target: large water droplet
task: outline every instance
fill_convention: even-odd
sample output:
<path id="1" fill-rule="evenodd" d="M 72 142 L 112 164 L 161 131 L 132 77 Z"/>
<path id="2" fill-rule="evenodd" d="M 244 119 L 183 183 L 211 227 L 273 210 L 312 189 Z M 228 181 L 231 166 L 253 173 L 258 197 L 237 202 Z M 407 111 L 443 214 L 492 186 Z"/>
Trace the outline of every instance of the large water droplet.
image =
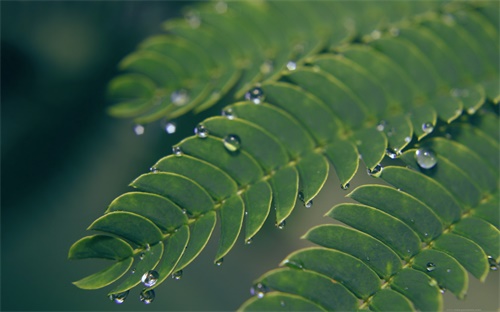
<path id="1" fill-rule="evenodd" d="M 138 124 L 136 125 L 135 125 L 133 129 L 135 134 L 139 136 L 139 135 L 143 135 L 145 130 L 144 126 L 143 126 L 139 124 Z"/>
<path id="2" fill-rule="evenodd" d="M 177 271 L 172 274 L 172 278 L 176 280 L 180 280 L 181 279 L 183 275 L 183 271 L 182 270 L 178 270 L 180 271 Z"/>
<path id="3" fill-rule="evenodd" d="M 368 175 L 372 176 L 377 178 L 381 176 L 383 169 L 383 167 L 379 164 L 380 165 L 376 165 L 373 169 L 370 170 L 368 167 L 367 171 Z"/>
<path id="4" fill-rule="evenodd" d="M 224 258 L 222 258 L 218 259 L 215 263 L 215 265 L 220 267 L 220 265 L 221 267 L 224 261 Z"/>
<path id="5" fill-rule="evenodd" d="M 429 169 L 434 167 L 437 163 L 437 159 L 433 151 L 429 149 L 424 148 L 420 148 L 416 150 L 415 154 L 415 158 L 419 166 L 423 169 Z"/>
<path id="6" fill-rule="evenodd" d="M 496 261 L 492 256 L 488 256 L 487 259 L 488 257 L 488 261 L 490 268 L 490 270 L 495 271 L 499 270 L 498 269 L 498 265 Z"/>
<path id="7" fill-rule="evenodd" d="M 290 62 L 287 62 L 286 66 L 287 70 L 292 71 L 296 70 L 297 66 L 296 62 L 292 61 L 288 61 Z"/>
<path id="8" fill-rule="evenodd" d="M 432 122 L 426 122 L 424 123 L 423 123 L 421 127 L 422 127 L 422 131 L 427 134 L 432 132 L 434 130 L 434 126 L 433 126 Z"/>
<path id="9" fill-rule="evenodd" d="M 227 3 L 223 1 L 217 1 L 217 3 L 215 5 L 215 11 L 220 14 L 222 14 L 226 12 L 228 7 Z"/>
<path id="10" fill-rule="evenodd" d="M 350 183 L 345 183 L 347 184 L 341 184 L 340 186 L 342 190 L 348 190 L 350 186 Z"/>
<path id="11" fill-rule="evenodd" d="M 144 289 L 140 294 L 139 298 L 141 299 L 139 300 L 145 304 L 149 304 L 153 302 L 155 298 L 155 291 L 152 289 Z"/>
<path id="12" fill-rule="evenodd" d="M 284 220 L 281 222 L 276 224 L 276 227 L 281 230 L 285 228 L 286 224 L 286 220 Z"/>
<path id="13" fill-rule="evenodd" d="M 263 90 L 259 87 L 254 87 L 254 88 L 250 90 L 245 94 L 245 98 L 246 100 L 251 101 L 255 104 L 259 104 L 263 102 L 265 98 L 265 96 Z"/>
<path id="14" fill-rule="evenodd" d="M 240 139 L 237 135 L 232 134 L 228 134 L 223 140 L 224 147 L 230 152 L 237 152 L 240 148 L 241 144 L 241 140 Z"/>
<path id="15" fill-rule="evenodd" d="M 250 289 L 250 293 L 252 296 L 256 296 L 259 298 L 263 298 L 268 291 L 269 293 L 269 288 L 263 284 L 261 283 L 257 283 Z"/>
<path id="16" fill-rule="evenodd" d="M 182 156 L 183 154 L 182 150 L 180 146 L 173 146 L 172 149 L 173 154 L 178 157 Z"/>
<path id="17" fill-rule="evenodd" d="M 230 120 L 232 120 L 237 117 L 236 116 L 232 108 L 230 107 L 226 107 L 226 108 L 222 110 L 222 116 L 223 116 Z"/>
<path id="18" fill-rule="evenodd" d="M 157 271 L 151 270 L 143 274 L 141 280 L 145 287 L 151 287 L 155 285 L 157 282 L 159 277 L 159 273 Z"/>
<path id="19" fill-rule="evenodd" d="M 167 134 L 173 134 L 175 133 L 177 128 L 176 123 L 172 122 L 168 122 L 164 125 L 164 129 Z"/>
<path id="20" fill-rule="evenodd" d="M 129 293 L 129 290 L 127 290 L 127 291 L 116 294 L 113 294 L 109 295 L 109 299 L 112 301 L 113 301 L 118 304 L 122 304 L 126 299 Z"/>
<path id="21" fill-rule="evenodd" d="M 430 262 L 429 261 L 426 265 L 426 270 L 429 272 L 431 272 L 435 270 L 436 269 L 436 265 L 434 263 Z"/>
<path id="22" fill-rule="evenodd" d="M 189 95 L 187 91 L 183 89 L 179 89 L 181 90 L 177 90 L 171 93 L 171 101 L 174 105 L 178 106 L 182 106 L 186 104 L 189 100 Z"/>
<path id="23" fill-rule="evenodd" d="M 199 124 L 195 127 L 194 132 L 199 138 L 204 138 L 208 137 L 209 133 L 208 129 L 204 128 L 206 127 L 201 124 Z"/>

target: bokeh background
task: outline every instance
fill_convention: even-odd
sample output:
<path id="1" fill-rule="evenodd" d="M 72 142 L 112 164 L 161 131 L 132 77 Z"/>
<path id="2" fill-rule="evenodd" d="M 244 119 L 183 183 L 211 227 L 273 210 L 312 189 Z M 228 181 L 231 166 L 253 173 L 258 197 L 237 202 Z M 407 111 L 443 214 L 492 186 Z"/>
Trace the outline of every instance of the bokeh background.
<path id="1" fill-rule="evenodd" d="M 315 224 L 332 222 L 322 216 L 347 193 L 339 188 L 337 178 L 332 175 L 310 210 L 298 205 L 283 230 L 278 230 L 270 219 L 251 245 L 244 245 L 241 238 L 220 268 L 213 264 L 218 235 L 217 232 L 201 256 L 184 271 L 184 276 L 180 281 L 169 280 L 157 289 L 156 301 L 148 307 L 138 301 L 138 289 L 132 290 L 124 305 L 116 305 L 106 298 L 107 289 L 88 291 L 78 289 L 70 283 L 101 268 L 102 263 L 89 261 L 67 261 L 67 252 L 72 243 L 89 233 L 84 230 L 91 222 L 100 216 L 115 197 L 128 190 L 127 184 L 162 157 L 170 153 L 171 146 L 192 132 L 193 126 L 204 117 L 218 113 L 218 107 L 199 116 L 189 115 L 178 119 L 178 132 L 170 136 L 161 130 L 160 123 L 148 125 L 143 136 L 135 136 L 131 121 L 111 119 L 106 113 L 107 104 L 105 97 L 107 83 L 117 72 L 117 63 L 147 36 L 161 32 L 161 22 L 168 18 L 181 15 L 181 7 L 192 2 L 154 1 L 2 1 L 0 5 L 1 15 L 1 285 L 0 310 L 5 311 L 68 311 L 77 310 L 94 311 L 121 310 L 218 311 L 235 310 L 248 296 L 252 280 L 277 265 L 288 253 L 309 244 L 298 238 Z M 493 271 L 484 285 L 472 279 L 467 301 L 459 301 L 446 293 L 446 309 L 497 311 L 500 305 L 498 273 Z M 361 172 L 350 185 L 376 181 Z"/>

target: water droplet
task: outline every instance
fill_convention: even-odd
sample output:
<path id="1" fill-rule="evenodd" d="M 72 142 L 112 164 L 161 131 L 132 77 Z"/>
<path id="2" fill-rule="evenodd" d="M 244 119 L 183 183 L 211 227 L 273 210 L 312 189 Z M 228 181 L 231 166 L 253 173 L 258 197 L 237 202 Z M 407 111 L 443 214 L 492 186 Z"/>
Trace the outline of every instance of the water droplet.
<path id="1" fill-rule="evenodd" d="M 144 126 L 143 126 L 139 124 L 138 124 L 136 125 L 135 125 L 133 129 L 136 135 L 143 135 L 145 130 Z"/>
<path id="2" fill-rule="evenodd" d="M 251 101 L 255 104 L 260 104 L 264 101 L 265 97 L 263 90 L 259 87 L 255 87 L 249 91 L 245 94 L 245 98 L 246 100 Z"/>
<path id="3" fill-rule="evenodd" d="M 221 258 L 215 262 L 215 265 L 220 267 L 221 266 L 222 266 L 224 259 L 225 258 Z"/>
<path id="4" fill-rule="evenodd" d="M 379 164 L 380 165 L 376 165 L 373 169 L 370 170 L 368 167 L 367 171 L 368 175 L 372 176 L 377 178 L 381 176 L 383 169 L 383 167 Z"/>
<path id="5" fill-rule="evenodd" d="M 304 204 L 305 208 L 311 208 L 313 205 L 313 201 L 312 199 L 310 200 L 306 203 Z"/>
<path id="6" fill-rule="evenodd" d="M 492 256 L 488 256 L 487 259 L 488 257 L 488 261 L 490 268 L 490 270 L 495 271 L 499 270 L 498 269 L 498 265 L 496 261 Z"/>
<path id="7" fill-rule="evenodd" d="M 451 273 L 451 269 L 447 269 L 446 271 L 447 273 Z"/>
<path id="8" fill-rule="evenodd" d="M 155 298 L 155 291 L 152 289 L 144 289 L 140 294 L 139 298 L 141 299 L 139 300 L 145 304 L 149 304 L 153 302 Z"/>
<path id="9" fill-rule="evenodd" d="M 269 74 L 274 68 L 273 62 L 271 60 L 267 60 L 260 66 L 260 70 L 262 74 Z"/>
<path id="10" fill-rule="evenodd" d="M 177 90 L 171 93 L 171 101 L 174 105 L 178 106 L 182 106 L 186 104 L 189 100 L 189 96 L 187 91 L 183 89 L 179 89 L 181 90 Z"/>
<path id="11" fill-rule="evenodd" d="M 183 275 L 183 271 L 182 270 L 178 270 L 180 271 L 177 271 L 173 273 L 172 274 L 172 278 L 176 280 L 180 280 L 181 279 Z"/>
<path id="12" fill-rule="evenodd" d="M 206 127 L 201 124 L 199 124 L 195 127 L 194 132 L 199 138 L 204 138 L 208 137 L 209 133 L 208 129 L 204 128 Z"/>
<path id="13" fill-rule="evenodd" d="M 185 18 L 191 28 L 195 29 L 199 27 L 201 24 L 201 20 L 200 16 L 196 13 L 192 11 L 191 11 L 186 14 Z"/>
<path id="14" fill-rule="evenodd" d="M 155 167 L 150 167 L 150 169 L 149 169 L 151 173 L 157 173 L 160 171 Z"/>
<path id="15" fill-rule="evenodd" d="M 232 120 L 237 117 L 236 116 L 232 108 L 231 107 L 227 107 L 222 110 L 222 116 L 223 116 L 230 120 Z"/>
<path id="16" fill-rule="evenodd" d="M 429 280 L 429 286 L 435 287 L 439 285 L 438 284 L 437 280 L 436 280 L 432 278 Z"/>
<path id="17" fill-rule="evenodd" d="M 385 127 L 387 126 L 387 122 L 384 120 L 382 120 L 377 124 L 376 129 L 381 132 L 384 131 Z"/>
<path id="18" fill-rule="evenodd" d="M 281 222 L 276 224 L 276 227 L 281 230 L 285 228 L 286 224 L 286 220 L 284 220 Z"/>
<path id="19" fill-rule="evenodd" d="M 346 183 L 346 184 L 343 185 L 342 183 L 340 186 L 343 191 L 344 190 L 348 190 L 350 186 L 350 183 Z"/>
<path id="20" fill-rule="evenodd" d="M 151 248 L 149 244 L 146 244 L 145 247 L 146 251 L 150 251 Z"/>
<path id="21" fill-rule="evenodd" d="M 432 123 L 432 122 L 427 122 L 423 123 L 421 127 L 422 127 L 423 132 L 429 134 L 427 133 L 431 133 L 434 129 L 434 127 Z"/>
<path id="22" fill-rule="evenodd" d="M 397 153 L 395 153 L 392 149 L 388 148 L 386 150 L 386 154 L 389 158 L 394 159 L 398 158 L 397 157 Z"/>
<path id="23" fill-rule="evenodd" d="M 145 256 L 145 254 L 143 251 L 141 254 L 140 252 L 139 259 L 142 260 L 143 260 Z"/>
<path id="24" fill-rule="evenodd" d="M 172 122 L 167 122 L 164 127 L 165 132 L 168 134 L 172 134 L 176 132 L 176 127 L 177 129 L 176 123 Z"/>
<path id="25" fill-rule="evenodd" d="M 421 148 L 420 148 L 416 150 L 415 154 L 415 158 L 419 166 L 423 169 L 429 169 L 434 167 L 437 163 L 437 159 L 434 153 L 434 152 L 429 149 Z"/>
<path id="26" fill-rule="evenodd" d="M 182 156 L 183 154 L 182 150 L 180 146 L 173 146 L 172 149 L 173 154 L 178 157 Z"/>
<path id="27" fill-rule="evenodd" d="M 132 268 L 131 270 L 131 274 L 135 274 L 136 270 L 136 268 Z"/>
<path id="28" fill-rule="evenodd" d="M 155 285 L 157 282 L 159 277 L 159 273 L 157 271 L 151 270 L 143 274 L 141 280 L 145 287 L 151 287 Z"/>
<path id="29" fill-rule="evenodd" d="M 224 147 L 230 152 L 237 152 L 240 148 L 241 144 L 241 140 L 240 139 L 237 135 L 231 134 L 229 135 L 227 135 L 223 140 Z"/>
<path id="30" fill-rule="evenodd" d="M 411 138 L 412 137 L 409 136 L 405 137 L 404 141 L 407 143 L 410 143 L 411 142 Z"/>
<path id="31" fill-rule="evenodd" d="M 286 66 L 287 70 L 292 71 L 296 70 L 297 66 L 296 62 L 292 61 L 288 61 L 290 62 L 287 62 Z"/>
<path id="32" fill-rule="evenodd" d="M 116 294 L 113 294 L 109 295 L 109 299 L 112 301 L 113 301 L 118 304 L 122 304 L 126 299 L 129 293 L 129 290 L 127 290 L 127 291 Z"/>
<path id="33" fill-rule="evenodd" d="M 391 27 L 389 30 L 389 34 L 394 37 L 395 37 L 399 36 L 400 32 L 400 30 L 399 29 L 395 27 Z"/>
<path id="34" fill-rule="evenodd" d="M 248 245 L 252 244 L 253 240 L 253 238 L 247 238 L 249 239 L 245 240 L 245 244 Z"/>
<path id="35" fill-rule="evenodd" d="M 222 14 L 226 12 L 228 7 L 227 3 L 223 1 L 217 1 L 217 3 L 215 5 L 215 11 L 220 14 Z"/>
<path id="36" fill-rule="evenodd" d="M 429 272 L 431 272 L 435 270 L 436 269 L 436 265 L 434 263 L 430 262 L 429 261 L 426 265 L 426 270 Z"/>
<path id="37" fill-rule="evenodd" d="M 304 268 L 303 265 L 295 261 L 287 259 L 286 261 L 285 259 L 284 265 L 291 268 L 295 269 L 299 269 L 302 270 Z"/>
<path id="38" fill-rule="evenodd" d="M 381 38 L 381 32 L 378 30 L 373 30 L 370 35 L 372 39 L 376 40 Z"/>
<path id="39" fill-rule="evenodd" d="M 446 288 L 444 288 L 440 287 L 440 292 L 441 294 L 445 294 L 446 290 Z"/>
<path id="40" fill-rule="evenodd" d="M 269 288 L 263 284 L 261 283 L 257 283 L 250 289 L 250 293 L 252 296 L 256 296 L 259 298 L 263 298 L 268 291 L 269 293 Z"/>

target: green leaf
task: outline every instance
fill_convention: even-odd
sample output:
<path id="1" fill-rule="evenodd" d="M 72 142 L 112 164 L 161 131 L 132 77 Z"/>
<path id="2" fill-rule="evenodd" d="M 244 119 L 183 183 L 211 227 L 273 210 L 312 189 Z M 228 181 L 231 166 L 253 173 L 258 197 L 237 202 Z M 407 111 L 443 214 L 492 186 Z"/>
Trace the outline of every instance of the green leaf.
<path id="1" fill-rule="evenodd" d="M 335 169 L 336 174 L 340 181 L 341 187 L 346 188 L 349 182 L 354 176 L 358 169 L 359 163 L 359 159 L 357 150 L 355 146 L 351 143 L 347 141 L 335 141 L 328 145 L 325 150 L 325 153 L 329 160 L 333 165 Z"/>
<path id="2" fill-rule="evenodd" d="M 270 311 L 268 310 L 277 311 L 327 311 L 318 305 L 302 297 L 290 294 L 278 292 L 270 292 L 262 298 L 255 297 L 249 300 L 237 310 L 239 311 Z"/>
<path id="3" fill-rule="evenodd" d="M 244 217 L 245 208 L 244 203 L 240 196 L 233 196 L 224 201 L 220 209 L 221 237 L 218 250 L 215 258 L 215 262 L 220 261 L 220 259 L 226 255 L 236 242 L 236 240 L 240 233 Z"/>
<path id="4" fill-rule="evenodd" d="M 99 272 L 95 273 L 80 280 L 73 282 L 74 285 L 82 289 L 98 289 L 106 286 L 116 281 L 127 272 L 132 265 L 133 261 L 133 258 L 129 258 L 117 262 L 109 267 Z"/>
<path id="5" fill-rule="evenodd" d="M 301 200 L 303 201 L 306 206 L 319 192 L 325 183 L 328 176 L 329 167 L 328 163 L 324 157 L 318 154 L 314 153 L 308 153 L 300 158 L 298 162 L 297 167 L 299 173 L 300 181 L 300 188 L 302 196 Z"/>
<path id="6" fill-rule="evenodd" d="M 297 171 L 294 167 L 284 167 L 276 172 L 270 180 L 269 178 L 269 183 L 271 186 L 273 194 L 272 205 L 276 211 L 276 224 L 280 224 L 282 222 L 291 214 L 296 202 L 299 184 L 299 175 Z"/>
<path id="7" fill-rule="evenodd" d="M 374 311 L 414 311 L 415 309 L 411 301 L 404 296 L 397 292 L 393 290 L 389 289 L 382 289 L 374 295 L 370 304 L 370 309 Z"/>
<path id="8" fill-rule="evenodd" d="M 500 257 L 500 231 L 496 228 L 490 224 L 480 219 L 469 217 L 462 220 L 453 227 L 453 233 L 463 236 L 470 239 L 478 244 L 484 250 L 487 255 L 491 256 L 498 261 Z"/>
<path id="9" fill-rule="evenodd" d="M 244 199 L 246 210 L 246 216 L 245 221 L 246 225 L 245 236 L 245 242 L 250 243 L 252 239 L 262 226 L 269 215 L 272 197 L 271 188 L 267 182 L 262 181 L 251 186 L 244 194 Z"/>
<path id="10" fill-rule="evenodd" d="M 100 235 L 94 235 L 85 237 L 79 240 L 72 245 L 69 250 L 68 259 L 105 258 L 103 259 L 121 260 L 125 259 L 133 255 L 133 250 L 131 246 L 123 240 L 115 237 Z"/>

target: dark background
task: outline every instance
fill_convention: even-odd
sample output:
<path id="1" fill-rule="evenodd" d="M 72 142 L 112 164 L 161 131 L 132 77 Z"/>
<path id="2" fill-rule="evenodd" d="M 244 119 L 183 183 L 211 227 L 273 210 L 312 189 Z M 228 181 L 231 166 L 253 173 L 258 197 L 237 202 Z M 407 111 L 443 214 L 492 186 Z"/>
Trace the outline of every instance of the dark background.
<path id="1" fill-rule="evenodd" d="M 199 258 L 185 270 L 183 279 L 179 281 L 169 280 L 157 289 L 157 299 L 148 307 L 138 301 L 138 289 L 132 290 L 129 299 L 121 306 L 111 303 L 105 296 L 107 288 L 96 291 L 80 290 L 70 283 L 98 270 L 101 263 L 89 261 L 67 261 L 67 252 L 72 243 L 88 234 L 86 227 L 103 213 L 109 203 L 117 196 L 128 190 L 127 184 L 162 157 L 170 153 L 171 146 L 192 132 L 193 127 L 203 116 L 188 115 L 178 120 L 180 129 L 175 135 L 168 135 L 161 130 L 160 123 L 148 125 L 143 136 L 135 136 L 131 121 L 113 119 L 106 114 L 105 92 L 107 83 L 117 73 L 116 64 L 147 36 L 161 32 L 160 23 L 169 17 L 180 16 L 180 7 L 191 2 L 71 1 L 1 1 L 1 310 L 173 310 L 235 310 L 248 296 L 252 280 L 278 264 L 290 252 L 306 244 L 298 238 L 311 226 L 330 221 L 321 216 L 345 195 L 335 177 L 331 177 L 312 208 L 297 207 L 284 230 L 278 230 L 269 221 L 250 246 L 245 246 L 241 238 L 221 268 L 212 264 L 217 242 L 217 233 Z M 487 284 L 471 290 L 467 302 L 457 302 L 450 294 L 445 295 L 450 308 L 498 310 L 498 274 L 491 274 Z M 351 185 L 372 182 L 362 173 Z"/>

